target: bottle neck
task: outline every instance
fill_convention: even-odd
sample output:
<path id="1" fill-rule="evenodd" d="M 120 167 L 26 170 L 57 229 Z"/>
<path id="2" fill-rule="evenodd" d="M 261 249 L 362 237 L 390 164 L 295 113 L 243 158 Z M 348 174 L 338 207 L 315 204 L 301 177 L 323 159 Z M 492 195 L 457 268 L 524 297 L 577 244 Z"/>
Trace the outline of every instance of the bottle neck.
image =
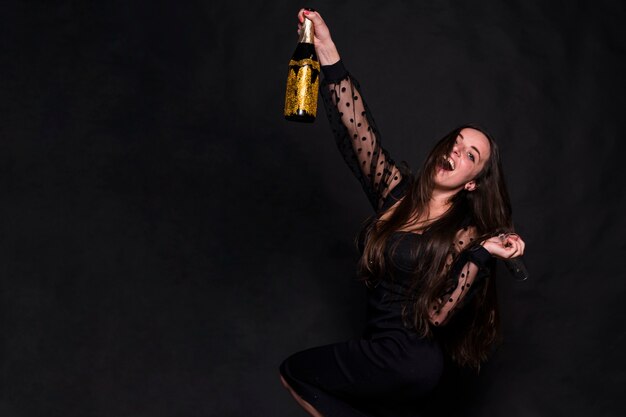
<path id="1" fill-rule="evenodd" d="M 314 42 L 314 29 L 312 21 L 306 18 L 305 17 L 301 31 L 300 37 L 298 42 L 301 43 L 308 43 L 313 44 Z"/>

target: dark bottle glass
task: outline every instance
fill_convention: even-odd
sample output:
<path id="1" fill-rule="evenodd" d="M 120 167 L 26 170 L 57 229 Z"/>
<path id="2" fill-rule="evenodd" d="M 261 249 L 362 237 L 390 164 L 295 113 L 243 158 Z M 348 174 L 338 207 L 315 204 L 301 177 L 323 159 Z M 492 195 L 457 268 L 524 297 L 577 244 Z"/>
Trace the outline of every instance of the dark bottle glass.
<path id="1" fill-rule="evenodd" d="M 313 122 L 316 116 L 320 73 L 320 64 L 315 51 L 313 42 L 314 36 L 313 24 L 310 20 L 305 18 L 303 24 L 299 41 L 295 51 L 289 63 L 285 101 L 284 115 L 287 120 L 302 122 Z"/>

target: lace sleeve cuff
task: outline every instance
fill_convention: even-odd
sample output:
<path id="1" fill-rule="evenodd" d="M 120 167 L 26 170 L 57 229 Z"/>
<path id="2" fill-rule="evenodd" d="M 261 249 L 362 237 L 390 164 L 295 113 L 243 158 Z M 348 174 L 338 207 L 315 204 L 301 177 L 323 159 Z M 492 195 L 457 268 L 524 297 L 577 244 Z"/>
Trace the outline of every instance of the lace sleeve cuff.
<path id="1" fill-rule="evenodd" d="M 330 83 L 338 82 L 346 77 L 348 73 L 342 61 L 340 60 L 334 64 L 330 65 L 326 65 L 321 67 L 323 73 L 326 81 Z"/>
<path id="2" fill-rule="evenodd" d="M 474 263 L 481 268 L 486 266 L 489 261 L 490 261 L 492 257 L 489 251 L 488 251 L 481 245 L 477 245 L 477 246 L 468 251 L 469 260 Z"/>

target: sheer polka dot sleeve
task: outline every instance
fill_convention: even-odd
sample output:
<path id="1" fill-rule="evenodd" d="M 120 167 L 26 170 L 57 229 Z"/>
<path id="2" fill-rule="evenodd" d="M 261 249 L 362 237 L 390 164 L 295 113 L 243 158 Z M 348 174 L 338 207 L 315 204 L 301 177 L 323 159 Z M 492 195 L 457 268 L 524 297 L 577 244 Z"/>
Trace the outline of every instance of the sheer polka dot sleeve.
<path id="1" fill-rule="evenodd" d="M 401 181 L 403 175 L 385 150 L 381 145 L 381 138 L 368 107 L 364 100 L 358 83 L 344 68 L 340 61 L 334 65 L 321 67 L 325 77 L 322 85 L 321 92 L 329 121 L 339 149 L 344 159 L 361 184 L 369 200 L 376 211 L 381 209 L 390 193 Z"/>
<path id="2" fill-rule="evenodd" d="M 431 304 L 429 321 L 436 326 L 441 326 L 453 316 L 454 312 L 463 307 L 469 301 L 484 278 L 489 275 L 488 263 L 491 259 L 490 253 L 480 245 L 473 245 L 473 241 L 476 234 L 475 229 L 471 227 L 466 227 L 458 232 L 453 247 L 453 252 L 456 256 L 451 254 L 446 265 L 453 283 L 445 293 Z"/>

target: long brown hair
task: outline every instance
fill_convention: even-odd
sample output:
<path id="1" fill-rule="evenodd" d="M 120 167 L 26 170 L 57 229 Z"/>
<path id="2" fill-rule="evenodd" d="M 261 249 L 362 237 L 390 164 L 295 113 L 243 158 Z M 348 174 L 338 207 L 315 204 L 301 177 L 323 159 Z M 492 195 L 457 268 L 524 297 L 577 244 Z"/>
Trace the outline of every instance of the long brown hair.
<path id="1" fill-rule="evenodd" d="M 408 186 L 405 196 L 386 220 L 373 219 L 365 232 L 365 246 L 359 265 L 360 274 L 367 281 L 389 279 L 386 269 L 385 253 L 394 249 L 387 247 L 390 235 L 419 219 L 428 218 L 429 203 L 434 189 L 434 174 L 444 155 L 449 154 L 460 131 L 466 128 L 477 129 L 488 138 L 490 146 L 490 157 L 474 180 L 477 185 L 473 191 L 461 190 L 452 197 L 449 209 L 440 217 L 420 230 L 427 235 L 416 248 L 414 255 L 419 258 L 410 291 L 403 307 L 405 321 L 424 337 L 431 337 L 433 332 L 430 324 L 428 311 L 434 301 L 456 282 L 446 265 L 450 255 L 456 256 L 451 247 L 457 232 L 465 226 L 470 225 L 477 231 L 473 242 L 478 242 L 503 230 L 512 231 L 511 205 L 503 174 L 498 147 L 491 135 L 475 125 L 468 124 L 456 128 L 439 140 L 428 156 L 421 170 Z M 457 315 L 445 326 L 437 330 L 439 340 L 455 362 L 461 365 L 479 368 L 481 362 L 486 359 L 491 348 L 499 338 L 499 327 L 497 305 L 495 294 L 495 268 L 492 268 L 491 275 L 471 300 L 465 313 Z"/>

